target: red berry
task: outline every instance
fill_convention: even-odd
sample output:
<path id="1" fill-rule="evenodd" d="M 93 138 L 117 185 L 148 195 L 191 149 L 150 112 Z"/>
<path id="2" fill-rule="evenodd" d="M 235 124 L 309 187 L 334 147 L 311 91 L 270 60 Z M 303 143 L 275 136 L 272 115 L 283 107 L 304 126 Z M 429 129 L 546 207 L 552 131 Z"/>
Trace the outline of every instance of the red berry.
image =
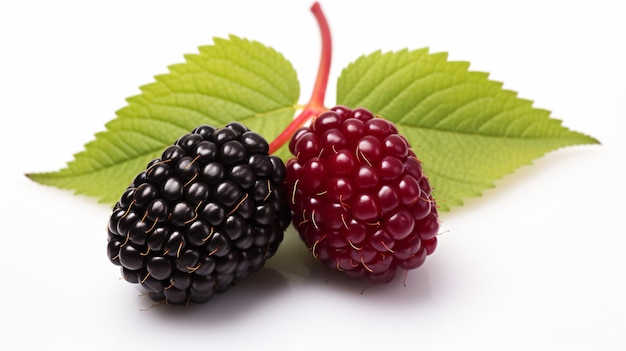
<path id="1" fill-rule="evenodd" d="M 428 180 L 423 173 L 421 164 L 405 138 L 399 134 L 394 124 L 373 114 L 365 108 L 350 109 L 343 106 L 338 106 L 321 114 L 307 127 L 300 128 L 290 140 L 289 148 L 294 157 L 287 162 L 287 188 L 290 192 L 290 204 L 293 214 L 293 222 L 301 237 L 316 258 L 351 277 L 358 278 L 367 276 L 372 283 L 387 283 L 394 278 L 398 269 L 407 270 L 419 267 L 436 248 L 439 225 L 438 213 Z"/>

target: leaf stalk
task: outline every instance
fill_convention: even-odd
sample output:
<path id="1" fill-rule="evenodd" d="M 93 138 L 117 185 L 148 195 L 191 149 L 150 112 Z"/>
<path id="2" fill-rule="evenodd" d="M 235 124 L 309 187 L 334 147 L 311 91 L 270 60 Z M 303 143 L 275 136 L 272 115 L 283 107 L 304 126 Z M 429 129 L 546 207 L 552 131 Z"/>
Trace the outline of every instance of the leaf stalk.
<path id="1" fill-rule="evenodd" d="M 318 1 L 312 5 L 311 10 L 317 21 L 321 35 L 321 41 L 322 45 L 319 66 L 313 91 L 309 100 L 305 107 L 301 112 L 270 144 L 269 153 L 272 154 L 289 141 L 292 136 L 299 128 L 318 115 L 327 110 L 324 105 L 324 101 L 329 77 L 332 55 L 332 40 L 328 22 L 322 9 Z"/>

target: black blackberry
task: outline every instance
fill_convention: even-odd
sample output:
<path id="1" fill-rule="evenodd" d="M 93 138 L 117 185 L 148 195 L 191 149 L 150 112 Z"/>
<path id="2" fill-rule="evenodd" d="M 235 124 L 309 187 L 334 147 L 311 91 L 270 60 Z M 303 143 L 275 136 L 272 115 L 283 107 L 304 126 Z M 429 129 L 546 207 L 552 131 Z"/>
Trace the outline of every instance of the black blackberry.
<path id="1" fill-rule="evenodd" d="M 123 278 L 132 283 L 140 283 L 154 301 L 166 301 L 171 304 L 205 303 L 216 293 L 224 292 L 238 281 L 263 267 L 266 260 L 274 255 L 291 220 L 287 194 L 283 186 L 285 167 L 280 158 L 268 154 L 269 146 L 263 137 L 237 122 L 233 122 L 221 128 L 202 125 L 180 138 L 163 152 L 161 158 L 155 159 L 135 178 L 115 205 L 108 224 L 108 256 L 111 262 L 121 267 Z"/>

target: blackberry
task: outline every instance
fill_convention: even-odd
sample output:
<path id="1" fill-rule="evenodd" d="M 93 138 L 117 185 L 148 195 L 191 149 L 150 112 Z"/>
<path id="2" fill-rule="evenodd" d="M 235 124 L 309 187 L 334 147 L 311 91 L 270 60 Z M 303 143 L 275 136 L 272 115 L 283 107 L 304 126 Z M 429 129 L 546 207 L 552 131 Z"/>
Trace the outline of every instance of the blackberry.
<path id="1" fill-rule="evenodd" d="M 387 283 L 394 278 L 398 269 L 407 270 L 419 267 L 436 248 L 439 223 L 437 208 L 428 179 L 423 173 L 421 163 L 405 138 L 399 134 L 395 125 L 363 108 L 350 109 L 343 106 L 337 106 L 315 118 L 309 126 L 301 128 L 295 132 L 289 143 L 289 148 L 294 157 L 287 161 L 287 188 L 290 194 L 293 222 L 301 238 L 315 257 L 329 266 L 355 278 L 366 277 L 373 283 Z"/>
<path id="2" fill-rule="evenodd" d="M 251 273 L 263 267 L 267 259 L 273 256 L 282 240 L 284 231 L 291 223 L 291 214 L 288 204 L 288 195 L 283 185 L 286 173 L 284 164 L 278 157 L 268 155 L 269 146 L 265 139 L 239 123 L 233 122 L 219 129 L 206 125 L 199 126 L 164 150 L 161 157 L 150 162 L 128 187 L 114 207 L 108 225 L 108 257 L 112 263 L 121 267 L 123 278 L 129 282 L 141 284 L 153 300 L 177 304 L 206 302 L 216 293 L 223 292 Z"/>

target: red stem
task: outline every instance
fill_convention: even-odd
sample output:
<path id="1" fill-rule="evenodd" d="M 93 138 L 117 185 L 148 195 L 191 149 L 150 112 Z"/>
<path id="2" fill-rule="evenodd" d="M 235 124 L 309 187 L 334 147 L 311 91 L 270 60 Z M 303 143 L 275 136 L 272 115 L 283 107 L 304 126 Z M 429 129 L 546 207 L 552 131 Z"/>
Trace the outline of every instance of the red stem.
<path id="1" fill-rule="evenodd" d="M 289 141 L 294 132 L 311 119 L 325 111 L 324 100 L 329 76 L 332 53 L 332 45 L 330 29 L 327 21 L 319 3 L 315 2 L 310 9 L 317 21 L 320 29 L 322 45 L 321 56 L 314 88 L 311 97 L 309 101 L 301 113 L 288 125 L 286 129 L 277 136 L 275 140 L 270 143 L 269 153 L 272 154 Z"/>

